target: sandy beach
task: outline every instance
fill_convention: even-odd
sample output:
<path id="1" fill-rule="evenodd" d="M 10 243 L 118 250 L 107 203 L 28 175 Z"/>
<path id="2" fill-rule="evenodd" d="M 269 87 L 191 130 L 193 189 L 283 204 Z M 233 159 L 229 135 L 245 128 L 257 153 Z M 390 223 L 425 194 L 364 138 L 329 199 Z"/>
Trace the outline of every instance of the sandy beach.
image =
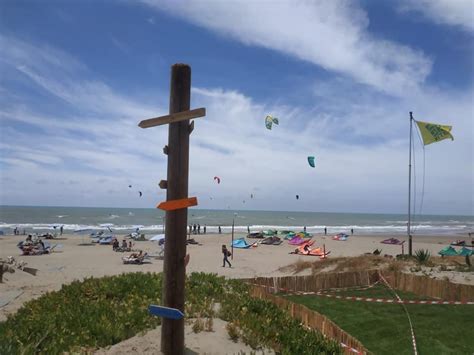
<path id="1" fill-rule="evenodd" d="M 18 261 L 25 261 L 28 267 L 39 269 L 36 276 L 20 271 L 11 274 L 7 272 L 4 276 L 4 282 L 0 284 L 0 292 L 3 296 L 0 308 L 0 321 L 5 319 L 7 315 L 17 310 L 25 302 L 49 291 L 60 289 L 61 285 L 88 277 L 98 277 L 138 271 L 151 272 L 160 272 L 163 268 L 163 260 L 151 256 L 143 265 L 124 265 L 121 258 L 129 253 L 114 252 L 111 245 L 80 245 L 85 238 L 75 235 L 64 235 L 56 240 L 50 240 L 51 244 L 59 244 L 52 254 L 37 256 L 20 256 L 20 251 L 16 245 L 25 236 L 4 236 L 0 238 L 0 258 L 5 260 L 9 256 L 13 256 Z M 187 250 L 190 255 L 190 261 L 187 267 L 187 273 L 200 272 L 215 273 L 231 278 L 245 278 L 257 276 L 279 276 L 291 274 L 293 272 L 279 269 L 300 260 L 321 262 L 317 257 L 289 254 L 296 248 L 285 241 L 280 246 L 262 245 L 248 249 L 234 249 L 232 268 L 222 267 L 221 244 L 231 245 L 231 234 L 192 235 L 199 245 L 188 245 Z M 379 249 L 385 254 L 394 256 L 401 253 L 401 246 L 380 244 L 380 240 L 390 237 L 386 235 L 354 235 L 344 242 L 332 240 L 330 236 L 314 235 L 315 246 L 325 246 L 326 250 L 331 252 L 329 258 L 345 256 L 356 256 Z M 460 236 L 414 236 L 414 249 L 428 249 L 433 256 L 441 249 Z M 156 242 L 146 241 L 135 241 L 133 249 L 142 250 L 152 256 L 158 254 L 159 248 Z M 471 283 L 474 277 L 469 272 L 459 276 L 454 273 L 445 273 L 455 282 Z M 304 270 L 301 274 L 310 273 L 310 269 Z M 124 236 L 119 236 L 120 242 Z"/>

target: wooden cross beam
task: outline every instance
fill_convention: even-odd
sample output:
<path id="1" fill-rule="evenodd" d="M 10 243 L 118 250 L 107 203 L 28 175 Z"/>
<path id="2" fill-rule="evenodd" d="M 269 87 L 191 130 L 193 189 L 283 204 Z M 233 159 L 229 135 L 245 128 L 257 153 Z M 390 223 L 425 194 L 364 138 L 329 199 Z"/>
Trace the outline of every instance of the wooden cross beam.
<path id="1" fill-rule="evenodd" d="M 160 180 L 159 186 L 167 191 L 166 201 L 160 203 L 158 207 L 166 211 L 165 244 L 163 271 L 163 289 L 161 310 L 172 310 L 183 313 L 185 302 L 185 267 L 190 258 L 186 253 L 187 221 L 187 208 L 197 205 L 197 197 L 188 198 L 189 160 L 189 137 L 194 127 L 194 120 L 190 124 L 188 120 L 205 116 L 206 112 L 205 108 L 190 110 L 191 82 L 191 68 L 185 64 L 174 64 L 171 69 L 170 100 L 169 115 L 144 120 L 139 123 L 139 127 L 146 128 L 169 124 L 168 135 L 168 144 L 163 148 L 163 152 L 168 158 L 167 180 Z M 166 355 L 184 355 L 184 318 L 180 317 L 163 318 L 162 322 L 161 343 L 161 351 Z"/>
<path id="2" fill-rule="evenodd" d="M 144 128 L 148 128 L 181 121 L 202 117 L 206 115 L 206 108 L 199 108 L 197 109 L 189 110 L 167 115 L 149 119 L 143 120 L 138 124 L 139 127 Z"/>

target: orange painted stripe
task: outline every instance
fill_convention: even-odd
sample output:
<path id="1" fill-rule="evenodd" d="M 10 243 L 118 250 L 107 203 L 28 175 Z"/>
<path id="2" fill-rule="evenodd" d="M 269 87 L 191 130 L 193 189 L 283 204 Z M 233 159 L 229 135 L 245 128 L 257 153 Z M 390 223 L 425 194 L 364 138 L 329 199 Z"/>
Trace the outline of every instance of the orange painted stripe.
<path id="1" fill-rule="evenodd" d="M 162 202 L 156 207 L 158 208 L 167 211 L 169 211 L 181 209 L 189 207 L 198 205 L 197 198 L 195 197 L 191 197 L 189 198 L 181 199 Z"/>

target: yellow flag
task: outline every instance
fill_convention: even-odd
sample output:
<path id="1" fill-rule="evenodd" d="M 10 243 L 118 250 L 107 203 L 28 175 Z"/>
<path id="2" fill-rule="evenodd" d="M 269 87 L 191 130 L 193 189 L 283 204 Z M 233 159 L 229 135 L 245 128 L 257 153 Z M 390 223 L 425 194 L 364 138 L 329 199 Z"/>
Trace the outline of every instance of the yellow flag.
<path id="1" fill-rule="evenodd" d="M 422 136 L 424 145 L 426 145 L 443 140 L 449 138 L 454 139 L 451 133 L 452 126 L 442 125 L 425 122 L 417 121 L 415 120 Z"/>

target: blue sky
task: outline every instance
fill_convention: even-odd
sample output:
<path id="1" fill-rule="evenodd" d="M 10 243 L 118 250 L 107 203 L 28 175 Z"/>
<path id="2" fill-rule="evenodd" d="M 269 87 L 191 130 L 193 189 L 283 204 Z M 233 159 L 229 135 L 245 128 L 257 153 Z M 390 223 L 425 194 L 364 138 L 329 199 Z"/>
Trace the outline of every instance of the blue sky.
<path id="1" fill-rule="evenodd" d="M 165 198 L 156 183 L 166 177 L 166 160 L 160 149 L 167 143 L 167 129 L 159 128 L 143 130 L 136 126 L 139 120 L 167 113 L 170 66 L 178 61 L 192 65 L 192 107 L 207 107 L 207 117 L 197 120 L 191 139 L 190 174 L 190 195 L 197 195 L 202 208 L 401 213 L 407 210 L 408 111 L 413 111 L 416 119 L 453 125 L 454 142 L 445 141 L 425 147 L 426 173 L 423 213 L 474 214 L 473 99 L 474 10 L 472 1 L 425 0 L 375 1 L 257 1 L 73 1 L 5 1 L 0 4 L 0 155 L 0 204 L 137 207 L 151 207 Z M 417 205 L 418 209 L 422 188 L 423 150 L 416 140 Z M 268 113 L 280 118 L 280 125 L 268 132 L 263 120 Z M 306 156 L 316 155 L 316 169 L 307 166 Z M 221 176 L 221 185 L 214 184 L 213 176 Z"/>

